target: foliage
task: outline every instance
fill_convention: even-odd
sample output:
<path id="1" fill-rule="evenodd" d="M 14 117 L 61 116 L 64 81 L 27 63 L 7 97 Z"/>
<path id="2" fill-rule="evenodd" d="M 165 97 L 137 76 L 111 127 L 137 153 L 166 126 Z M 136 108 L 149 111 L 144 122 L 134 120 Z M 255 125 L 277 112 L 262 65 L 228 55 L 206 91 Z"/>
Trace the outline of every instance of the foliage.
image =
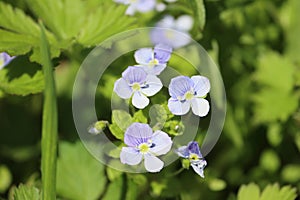
<path id="1" fill-rule="evenodd" d="M 296 197 L 296 189 L 289 186 L 285 186 L 281 188 L 277 184 L 269 185 L 261 192 L 260 191 L 259 187 L 255 184 L 253 183 L 249 183 L 251 184 L 241 186 L 241 187 L 238 192 L 237 199 L 240 200 L 267 200 L 271 199 L 278 200 L 294 200 Z"/>
<path id="2" fill-rule="evenodd" d="M 32 186 L 29 186 L 21 184 L 18 187 L 13 189 L 13 198 L 12 196 L 11 200 L 39 200 L 40 198 L 40 193 L 38 189 Z"/>

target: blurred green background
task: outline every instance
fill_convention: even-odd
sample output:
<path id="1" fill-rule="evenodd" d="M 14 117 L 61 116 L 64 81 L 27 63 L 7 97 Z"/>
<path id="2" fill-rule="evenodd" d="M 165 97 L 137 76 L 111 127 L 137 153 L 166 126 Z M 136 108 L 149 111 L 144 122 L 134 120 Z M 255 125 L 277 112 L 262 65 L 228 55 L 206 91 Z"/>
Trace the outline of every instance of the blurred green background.
<path id="1" fill-rule="evenodd" d="M 271 199 L 285 200 L 295 199 L 300 190 L 300 55 L 300 0 L 215 0 L 197 1 L 198 5 L 204 6 L 206 15 L 205 27 L 201 29 L 197 18 L 200 11 L 192 8 L 188 0 L 167 4 L 167 9 L 159 13 L 154 11 L 146 14 L 139 13 L 132 17 L 123 17 L 126 7 L 107 0 L 60 0 L 50 1 L 26 0 L 1 0 L 0 5 L 0 51 L 6 51 L 14 55 L 21 55 L 0 72 L 0 199 L 14 199 L 13 194 L 16 186 L 23 182 L 19 189 L 35 195 L 40 185 L 40 152 L 42 101 L 41 92 L 43 88 L 38 57 L 39 52 L 35 42 L 35 21 L 42 19 L 47 28 L 55 69 L 58 96 L 59 122 L 59 155 L 57 181 L 57 193 L 59 199 L 89 200 L 98 199 L 192 199 L 237 199 L 242 200 Z M 108 37 L 116 33 L 138 27 L 152 26 L 165 14 L 176 16 L 183 14 L 190 14 L 196 19 L 191 35 L 207 50 L 218 65 L 223 77 L 227 98 L 227 114 L 223 132 L 215 147 L 206 158 L 208 165 L 205 171 L 206 179 L 199 177 L 191 170 L 186 170 L 176 176 L 171 174 L 182 166 L 179 160 L 157 174 L 125 174 L 104 166 L 94 159 L 79 142 L 72 118 L 72 90 L 74 78 L 82 61 L 94 46 Z M 110 121 L 111 117 L 109 106 L 113 82 L 120 76 L 120 72 L 134 62 L 131 54 L 118 59 L 112 66 L 123 66 L 118 70 L 108 72 L 100 83 L 101 91 L 96 95 L 97 109 L 100 118 Z M 182 63 L 176 59 L 176 65 L 180 69 Z M 89 16 L 90 12 L 96 15 Z"/>

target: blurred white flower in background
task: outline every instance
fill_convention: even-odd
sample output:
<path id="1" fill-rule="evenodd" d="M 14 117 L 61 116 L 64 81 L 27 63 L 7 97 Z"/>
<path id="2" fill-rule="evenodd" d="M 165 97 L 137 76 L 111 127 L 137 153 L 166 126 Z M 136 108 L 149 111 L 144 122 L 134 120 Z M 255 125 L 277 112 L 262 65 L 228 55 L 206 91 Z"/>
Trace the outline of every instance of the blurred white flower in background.
<path id="1" fill-rule="evenodd" d="M 165 17 L 156 24 L 156 28 L 153 29 L 150 34 L 151 40 L 154 44 L 165 44 L 170 46 L 174 48 L 179 48 L 184 46 L 188 44 L 191 40 L 189 32 L 192 28 L 194 23 L 194 21 L 192 17 L 188 15 L 185 15 L 179 16 L 176 20 L 173 16 L 167 15 Z"/>
<path id="2" fill-rule="evenodd" d="M 167 6 L 165 5 L 167 4 L 162 3 L 158 3 L 156 6 L 156 11 L 161 12 L 165 10 Z"/>
<path id="3" fill-rule="evenodd" d="M 4 52 L 1 53 L 0 51 L 0 69 L 1 69 L 10 63 L 15 57 L 16 56 L 11 56 L 8 54 Z"/>
<path id="4" fill-rule="evenodd" d="M 129 5 L 126 11 L 126 14 L 129 15 L 134 15 L 136 11 L 143 13 L 151 11 L 155 9 L 156 7 L 156 0 L 113 0 L 117 3 L 126 4 L 124 5 Z"/>

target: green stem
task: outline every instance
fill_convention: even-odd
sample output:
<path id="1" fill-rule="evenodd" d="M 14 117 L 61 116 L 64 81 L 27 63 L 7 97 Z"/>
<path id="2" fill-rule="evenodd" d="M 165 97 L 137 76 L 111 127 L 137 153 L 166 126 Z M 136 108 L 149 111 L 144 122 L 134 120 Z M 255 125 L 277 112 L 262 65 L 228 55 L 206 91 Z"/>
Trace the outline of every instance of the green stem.
<path id="1" fill-rule="evenodd" d="M 172 177 L 176 176 L 181 173 L 181 172 L 185 170 L 185 168 L 180 168 L 180 169 L 169 175 L 168 177 Z"/>
<path id="2" fill-rule="evenodd" d="M 42 184 L 42 200 L 51 200 L 56 199 L 56 174 L 57 152 L 57 107 L 54 76 L 52 63 L 51 62 L 49 47 L 47 39 L 45 33 L 45 28 L 41 22 L 41 39 L 40 43 L 41 53 L 41 61 L 43 68 L 45 86 L 44 93 L 43 117 L 42 126 L 42 148 L 41 152 L 42 158 L 41 162 Z"/>

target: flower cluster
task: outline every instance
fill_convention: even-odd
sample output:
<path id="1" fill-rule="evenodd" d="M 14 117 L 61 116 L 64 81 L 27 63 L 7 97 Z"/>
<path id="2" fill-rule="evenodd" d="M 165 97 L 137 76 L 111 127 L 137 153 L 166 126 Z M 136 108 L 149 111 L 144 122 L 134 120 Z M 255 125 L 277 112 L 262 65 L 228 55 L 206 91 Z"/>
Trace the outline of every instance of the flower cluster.
<path id="1" fill-rule="evenodd" d="M 114 92 L 120 97 L 124 99 L 128 99 L 132 98 L 132 103 L 134 107 L 141 109 L 145 108 L 150 102 L 148 98 L 149 97 L 154 95 L 160 91 L 163 85 L 159 78 L 155 75 L 159 75 L 166 67 L 166 64 L 170 58 L 172 50 L 169 46 L 158 44 L 153 48 L 143 48 L 136 51 L 134 55 L 136 62 L 139 64 L 134 66 L 129 66 L 122 74 L 122 78 L 118 79 L 115 83 L 114 88 Z"/>
<path id="2" fill-rule="evenodd" d="M 122 73 L 122 77 L 117 80 L 114 85 L 114 91 L 120 98 L 127 99 L 132 99 L 132 105 L 139 109 L 143 109 L 151 103 L 148 97 L 155 96 L 162 88 L 162 83 L 158 76 L 162 73 L 171 57 L 172 49 L 169 45 L 158 44 L 153 48 L 142 48 L 135 51 L 134 57 L 137 64 L 129 67 Z M 158 156 L 167 154 L 171 149 L 173 143 L 169 134 L 160 130 L 153 131 L 148 124 L 133 122 L 126 130 L 124 134 L 124 142 L 127 146 L 121 148 L 120 159 L 121 163 L 129 165 L 138 165 L 144 160 L 145 169 L 150 172 L 158 172 L 163 168 L 164 162 Z M 168 101 L 168 107 L 170 112 L 175 115 L 185 115 L 191 110 L 196 115 L 202 117 L 207 115 L 210 108 L 209 103 L 205 98 L 210 90 L 210 83 L 208 78 L 199 75 L 191 77 L 183 76 L 178 76 L 171 79 L 169 86 L 169 92 L 170 98 Z M 177 149 L 176 153 L 187 160 L 197 174 L 204 178 L 204 168 L 207 164 L 202 155 L 199 148 L 198 143 L 193 141 L 188 144 Z M 95 128 L 92 128 L 94 134 Z"/>
<path id="3" fill-rule="evenodd" d="M 188 15 L 182 15 L 176 18 L 170 15 L 165 15 L 155 26 L 150 33 L 150 40 L 155 45 L 154 48 L 142 48 L 135 51 L 134 58 L 137 64 L 129 67 L 122 73 L 122 77 L 117 80 L 114 85 L 114 91 L 121 99 L 130 99 L 132 104 L 135 108 L 142 109 L 146 108 L 150 103 L 149 97 L 156 95 L 163 87 L 162 82 L 158 76 L 164 71 L 170 58 L 173 50 L 185 46 L 191 42 L 189 31 L 193 28 L 194 22 L 192 17 Z M 164 167 L 164 162 L 158 157 L 167 154 L 171 149 L 173 144 L 172 139 L 169 135 L 173 135 L 168 131 L 157 130 L 155 126 L 151 128 L 148 124 L 135 121 L 128 126 L 124 134 L 124 142 L 126 146 L 122 147 L 120 158 L 121 163 L 129 165 L 138 165 L 144 160 L 145 169 L 150 172 L 158 172 Z M 210 90 L 210 83 L 209 79 L 203 76 L 198 75 L 193 77 L 181 76 L 174 77 L 170 80 L 169 89 L 170 98 L 166 104 L 170 112 L 174 115 L 184 115 L 191 111 L 195 116 L 204 117 L 209 113 L 210 107 L 209 102 L 205 99 Z M 191 141 L 190 143 L 175 150 L 178 156 L 184 158 L 184 161 L 189 163 L 185 168 L 191 166 L 198 175 L 204 177 L 204 169 L 207 164 L 201 153 L 197 142 Z M 114 0 L 115 2 L 127 5 L 126 15 L 133 15 L 137 12 L 144 13 L 155 10 L 160 12 L 165 10 L 167 5 L 178 0 L 164 0 L 164 2 L 158 2 L 155 0 Z M 99 126 L 100 120 L 88 129 L 91 134 L 97 134 L 102 130 L 103 126 Z"/>

